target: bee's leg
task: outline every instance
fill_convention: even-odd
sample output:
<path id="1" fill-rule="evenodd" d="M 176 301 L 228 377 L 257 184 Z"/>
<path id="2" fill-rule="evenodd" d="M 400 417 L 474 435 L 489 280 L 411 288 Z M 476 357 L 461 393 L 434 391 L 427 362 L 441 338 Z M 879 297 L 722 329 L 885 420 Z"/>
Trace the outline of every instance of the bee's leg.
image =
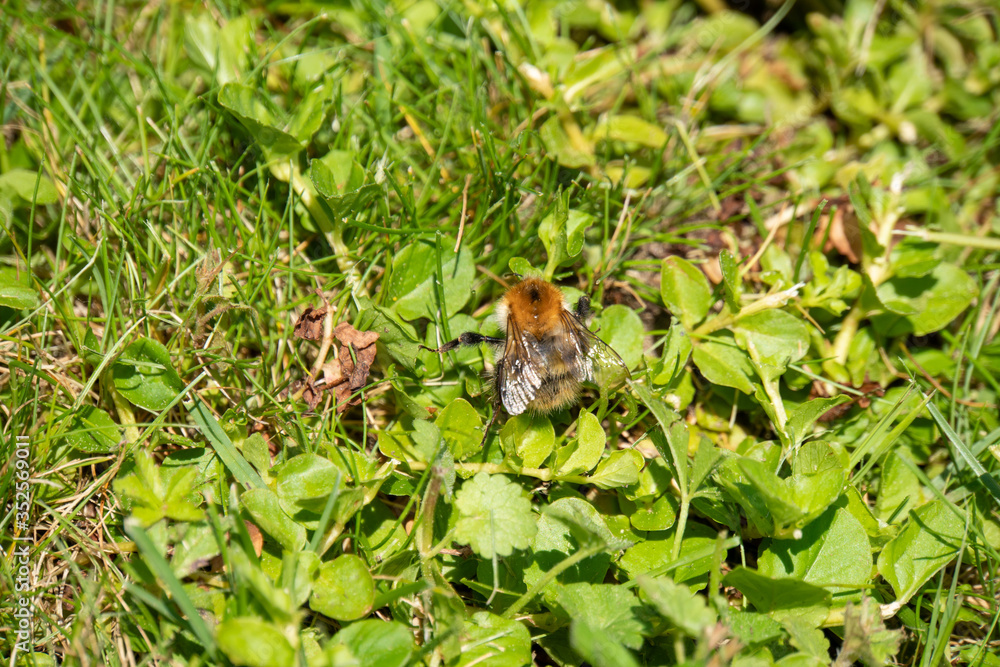
<path id="1" fill-rule="evenodd" d="M 448 352 L 462 346 L 466 346 L 477 345 L 483 343 L 494 345 L 500 345 L 505 342 L 503 338 L 492 337 L 473 332 L 466 332 L 461 334 L 458 338 L 447 343 L 438 348 L 430 348 L 423 345 L 418 345 L 419 348 L 436 353 L 443 353 Z"/>
<path id="2" fill-rule="evenodd" d="M 484 447 L 488 438 L 489 434 L 496 422 L 500 412 L 499 402 L 493 406 L 492 416 L 484 431 L 484 435 L 480 444 L 480 448 Z"/>
<path id="3" fill-rule="evenodd" d="M 575 314 L 579 320 L 584 321 L 593 313 L 590 306 L 590 300 L 587 295 L 583 295 L 579 299 L 576 305 Z"/>

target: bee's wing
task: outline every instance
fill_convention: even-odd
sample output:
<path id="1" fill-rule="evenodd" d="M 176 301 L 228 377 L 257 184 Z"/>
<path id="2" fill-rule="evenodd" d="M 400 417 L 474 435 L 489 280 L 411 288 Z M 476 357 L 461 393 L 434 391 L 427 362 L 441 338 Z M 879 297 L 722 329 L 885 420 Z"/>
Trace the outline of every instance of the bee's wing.
<path id="1" fill-rule="evenodd" d="M 614 388 L 621 385 L 631 375 L 624 361 L 611 347 L 592 332 L 572 313 L 565 310 L 562 314 L 564 325 L 572 338 L 577 349 L 576 363 L 571 364 L 572 372 L 578 381 L 592 383 L 602 387 Z"/>
<path id="2" fill-rule="evenodd" d="M 546 360 L 534 336 L 516 326 L 511 318 L 508 322 L 508 329 L 505 349 L 496 369 L 496 387 L 499 398 L 506 412 L 512 416 L 522 414 L 533 399 L 543 382 L 542 374 L 546 366 Z"/>

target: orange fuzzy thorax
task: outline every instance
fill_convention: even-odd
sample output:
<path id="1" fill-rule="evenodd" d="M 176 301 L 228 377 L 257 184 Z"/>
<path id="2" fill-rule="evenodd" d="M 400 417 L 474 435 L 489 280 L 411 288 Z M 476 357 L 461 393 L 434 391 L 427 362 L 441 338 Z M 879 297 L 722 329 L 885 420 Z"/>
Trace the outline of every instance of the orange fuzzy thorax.
<path id="1" fill-rule="evenodd" d="M 558 328 L 564 304 L 563 296 L 560 290 L 552 284 L 536 278 L 527 278 L 507 291 L 502 302 L 502 325 L 506 328 L 508 318 L 513 320 L 521 330 L 529 332 L 538 339 Z"/>

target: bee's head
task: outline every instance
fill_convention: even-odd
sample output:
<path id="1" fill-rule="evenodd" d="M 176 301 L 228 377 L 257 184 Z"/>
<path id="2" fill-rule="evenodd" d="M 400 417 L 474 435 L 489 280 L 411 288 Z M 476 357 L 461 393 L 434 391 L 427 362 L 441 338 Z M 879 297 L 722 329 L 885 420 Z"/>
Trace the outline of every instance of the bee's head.
<path id="1" fill-rule="evenodd" d="M 564 295 L 557 287 L 539 278 L 527 278 L 510 288 L 498 304 L 494 316 L 501 329 L 507 330 L 511 318 L 521 328 L 533 331 L 551 326 L 559 320 L 561 310 L 565 307 Z"/>

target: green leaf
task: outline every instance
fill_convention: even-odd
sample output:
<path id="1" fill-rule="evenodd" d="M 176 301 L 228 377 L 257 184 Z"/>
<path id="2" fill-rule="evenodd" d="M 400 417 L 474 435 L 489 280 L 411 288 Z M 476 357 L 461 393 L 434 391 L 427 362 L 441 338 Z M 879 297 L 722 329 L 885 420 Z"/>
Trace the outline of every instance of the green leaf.
<path id="1" fill-rule="evenodd" d="M 312 513 L 318 515 L 323 511 L 328 497 L 333 491 L 341 477 L 339 469 L 329 460 L 314 454 L 306 453 L 293 457 L 277 467 L 272 471 L 276 479 L 275 491 L 281 507 L 289 516 L 301 519 L 300 513 Z"/>
<path id="2" fill-rule="evenodd" d="M 457 665 L 461 667 L 472 667 L 476 665 L 488 665 L 500 667 L 519 667 L 532 664 L 531 645 L 531 637 L 527 628 L 521 622 L 505 619 L 489 612 L 482 611 L 473 613 L 469 619 L 463 623 L 463 649 Z"/>
<path id="3" fill-rule="evenodd" d="M 184 16 L 184 44 L 187 55 L 195 65 L 210 72 L 214 72 L 218 63 L 218 26 L 210 14 L 206 13 L 189 13 Z"/>
<path id="4" fill-rule="evenodd" d="M 890 265 L 893 276 L 904 278 L 918 278 L 932 272 L 937 265 L 941 263 L 936 256 L 939 245 L 921 240 L 915 237 L 904 236 L 893 247 L 890 254 Z"/>
<path id="5" fill-rule="evenodd" d="M 161 411 L 168 407 L 184 389 L 184 384 L 173 367 L 169 351 L 160 343 L 149 338 L 141 337 L 124 349 L 118 359 L 112 364 L 111 373 L 113 382 L 118 392 L 133 404 L 150 411 Z"/>
<path id="6" fill-rule="evenodd" d="M 797 616 L 782 619 L 782 624 L 789 635 L 789 644 L 802 652 L 789 656 L 782 660 L 783 667 L 788 664 L 804 667 L 808 665 L 818 667 L 826 667 L 829 663 L 829 655 L 830 643 L 822 629 L 802 618 Z M 794 662 L 789 658 L 798 658 Z"/>
<path id="7" fill-rule="evenodd" d="M 817 398 L 809 400 L 794 409 L 789 416 L 785 429 L 792 439 L 793 446 L 797 446 L 811 433 L 816 420 L 832 408 L 852 400 L 846 395 L 839 395 L 831 398 Z"/>
<path id="8" fill-rule="evenodd" d="M 213 558 L 221 552 L 211 525 L 203 522 L 178 524 L 179 539 L 175 542 L 173 555 L 170 561 L 170 566 L 176 576 L 180 579 L 187 577 L 202 567 Z"/>
<path id="9" fill-rule="evenodd" d="M 359 317 L 357 326 L 358 330 L 369 330 L 379 332 L 380 336 L 377 344 L 380 350 L 384 347 L 393 361 L 412 371 L 418 366 L 417 362 L 420 350 L 419 346 L 420 342 L 412 325 L 400 319 L 398 315 L 390 309 L 376 305 L 366 298 L 358 298 Z"/>
<path id="10" fill-rule="evenodd" d="M 105 411 L 90 405 L 85 405 L 77 409 L 70 420 L 64 436 L 69 446 L 84 452 L 98 454 L 108 453 L 118 450 L 122 442 L 122 433 L 120 428 Z"/>
<path id="11" fill-rule="evenodd" d="M 879 604 L 871 598 L 866 597 L 861 604 L 847 609 L 844 615 L 843 652 L 851 651 L 845 658 L 860 657 L 862 662 L 867 665 L 886 665 L 898 652 L 900 643 L 904 635 L 904 630 L 890 630 L 885 627 Z M 988 661 L 974 664 L 989 665 Z"/>
<path id="12" fill-rule="evenodd" d="M 542 272 L 534 268 L 528 260 L 522 257 L 514 257 L 509 260 L 508 265 L 509 269 L 515 274 L 521 276 L 535 275 L 542 276 Z"/>
<path id="13" fill-rule="evenodd" d="M 566 104 L 572 104 L 595 86 L 602 86 L 617 80 L 625 68 L 635 62 L 636 55 L 634 49 L 624 49 L 617 45 L 588 50 L 572 60 L 563 80 L 564 88 L 561 92 Z"/>
<path id="14" fill-rule="evenodd" d="M 731 478 L 726 478 L 724 482 L 734 499 L 745 507 L 763 508 L 763 522 L 757 526 L 764 534 L 779 537 L 790 537 L 825 511 L 840 495 L 846 482 L 846 472 L 843 464 L 833 453 L 829 445 L 822 442 L 810 442 L 802 446 L 796 455 L 796 463 L 801 456 L 803 463 L 797 467 L 793 465 L 793 474 L 785 479 L 777 478 L 772 464 L 745 457 L 737 458 L 736 465 L 746 483 L 737 482 Z M 808 459 L 812 464 L 804 463 Z"/>
<path id="15" fill-rule="evenodd" d="M 905 603 L 940 569 L 956 557 L 963 540 L 964 526 L 962 521 L 945 502 L 937 500 L 911 511 L 906 528 L 884 547 L 877 560 L 878 571 L 893 588 L 898 602 Z"/>
<path id="16" fill-rule="evenodd" d="M 245 458 L 258 472 L 263 474 L 268 472 L 271 468 L 271 458 L 268 443 L 260 432 L 251 434 L 243 443 L 242 450 Z"/>
<path id="17" fill-rule="evenodd" d="M 550 280 L 556 268 L 572 260 L 579 255 L 582 250 L 585 230 L 593 223 L 593 216 L 575 209 L 565 210 L 560 204 L 539 223 L 538 230 L 538 236 L 545 248 L 548 256 L 545 272 L 545 277 Z"/>
<path id="18" fill-rule="evenodd" d="M 361 187 L 365 180 L 365 170 L 355 159 L 355 155 L 352 151 L 330 150 L 323 157 L 310 161 L 310 175 L 318 193 L 327 198 L 331 198 L 344 195 Z"/>
<path id="19" fill-rule="evenodd" d="M 283 129 L 285 125 L 282 112 L 265 96 L 260 95 L 258 90 L 239 83 L 230 82 L 224 84 L 218 94 L 219 104 L 233 114 L 248 131 L 252 138 L 266 151 L 276 156 L 298 153 L 303 147 L 300 141 Z"/>
<path id="20" fill-rule="evenodd" d="M 607 527 L 601 515 L 593 505 L 580 498 L 568 497 L 555 500 L 547 506 L 538 521 L 536 534 L 531 544 L 533 558 L 525 568 L 523 579 L 526 586 L 533 586 L 549 571 L 559 563 L 579 550 L 602 542 L 609 545 L 619 543 L 617 539 Z M 600 552 L 561 572 L 555 580 L 562 583 L 581 582 L 599 583 L 604 580 L 612 557 L 608 552 Z"/>
<path id="21" fill-rule="evenodd" d="M 786 482 L 791 490 L 796 502 L 807 514 L 808 520 L 817 517 L 839 497 L 845 486 L 848 464 L 847 458 L 842 449 L 838 450 L 825 441 L 816 440 L 805 443 L 796 451 L 792 460 L 792 473 Z"/>
<path id="22" fill-rule="evenodd" d="M 460 460 L 479 451 L 479 445 L 482 438 L 483 422 L 475 408 L 465 400 L 460 398 L 453 401 L 437 414 L 435 423 L 440 430 L 442 436 L 450 448 L 455 459 Z"/>
<path id="23" fill-rule="evenodd" d="M 19 197 L 29 204 L 34 201 L 38 205 L 55 204 L 58 200 L 58 192 L 52 181 L 44 175 L 40 176 L 34 171 L 18 168 L 14 168 L 0 175 L 0 192 L 7 191 Z M 37 198 L 35 191 L 37 182 Z"/>
<path id="24" fill-rule="evenodd" d="M 553 450 L 555 443 L 555 432 L 551 421 L 545 416 L 528 413 L 524 413 L 508 419 L 501 430 L 500 439 L 505 452 L 509 455 L 513 455 L 522 462 L 523 467 L 538 468 L 546 461 Z"/>
<path id="25" fill-rule="evenodd" d="M 0 276 L 0 307 L 6 307 L 18 310 L 32 309 L 38 306 L 39 302 L 36 290 L 18 282 L 13 272 L 1 271 Z"/>
<path id="26" fill-rule="evenodd" d="M 315 581 L 309 603 L 312 609 L 333 619 L 341 621 L 350 621 L 359 619 L 370 613 L 375 597 L 374 581 L 362 558 L 352 554 L 344 554 L 331 561 L 322 563 Z"/>
<path id="27" fill-rule="evenodd" d="M 437 248 L 431 243 L 420 241 L 407 244 L 393 258 L 391 273 L 384 287 L 383 303 L 404 319 L 411 320 L 423 317 L 437 319 L 438 310 L 443 315 L 452 315 L 465 306 L 470 297 L 475 271 L 473 253 L 464 247 L 457 256 L 451 249 L 451 243 L 443 239 L 439 258 Z M 444 298 L 444 304 L 438 303 L 438 293 L 435 284 L 438 278 L 437 271 L 439 259 L 443 274 L 441 288 Z"/>
<path id="28" fill-rule="evenodd" d="M 921 336 L 941 330 L 966 309 L 977 294 L 976 282 L 958 267 L 948 263 L 938 263 L 930 273 L 919 277 L 893 277 L 881 284 L 877 290 L 879 300 L 888 307 L 897 304 L 896 310 L 906 310 L 902 313 L 890 312 L 872 317 L 872 324 L 881 335 L 888 338 L 912 333 Z"/>
<path id="29" fill-rule="evenodd" d="M 644 464 L 644 457 L 636 450 L 628 449 L 613 452 L 599 464 L 589 479 L 591 483 L 600 488 L 607 489 L 631 485 L 636 483 L 639 478 L 639 473 Z"/>
<path id="30" fill-rule="evenodd" d="M 307 95 L 303 96 L 298 104 L 292 109 L 291 116 L 285 129 L 303 145 L 308 145 L 312 138 L 325 122 L 328 110 L 333 101 L 334 95 L 331 83 L 327 83 L 314 89 Z"/>
<path id="31" fill-rule="evenodd" d="M 784 633 L 782 625 L 766 614 L 729 607 L 724 614 L 727 624 L 737 638 L 746 645 L 751 647 L 768 644 L 782 637 Z"/>
<path id="32" fill-rule="evenodd" d="M 216 79 L 220 84 L 237 80 L 246 72 L 248 61 L 248 57 L 255 45 L 254 39 L 257 28 L 249 14 L 229 17 L 218 30 L 218 68 L 213 68 Z"/>
<path id="33" fill-rule="evenodd" d="M 361 166 L 354 162 L 352 153 L 333 150 L 323 157 L 310 163 L 308 175 L 316 189 L 330 207 L 336 219 L 345 219 L 351 217 L 354 213 L 365 210 L 374 201 L 385 193 L 385 186 L 374 182 L 364 183 L 365 173 Z"/>
<path id="34" fill-rule="evenodd" d="M 664 461 L 670 464 L 681 488 L 683 493 L 687 491 L 688 456 L 688 445 L 689 437 L 687 428 L 680 420 L 680 415 L 652 396 L 648 389 L 640 385 L 632 385 L 639 397 L 650 410 L 659 424 L 661 431 L 652 439 Z"/>
<path id="35" fill-rule="evenodd" d="M 593 138 L 597 141 L 619 141 L 639 144 L 653 148 L 662 148 L 667 140 L 667 135 L 661 127 L 634 116 L 620 115 L 605 115 L 599 119 L 593 130 Z"/>
<path id="36" fill-rule="evenodd" d="M 728 249 L 723 249 L 719 255 L 719 262 L 723 280 L 723 294 L 725 302 L 731 312 L 735 314 L 740 311 L 740 297 L 742 285 L 740 279 L 737 263 L 732 253 Z"/>
<path id="37" fill-rule="evenodd" d="M 366 551 L 370 562 L 381 562 L 396 554 L 408 540 L 407 532 L 396 516 L 383 502 L 371 502 L 364 506 L 359 515 L 362 534 L 367 535 L 367 540 L 372 546 Z M 359 489 L 362 493 L 361 500 L 356 506 L 360 506 L 364 499 L 363 490 Z M 343 518 L 338 518 L 338 522 L 344 522 Z"/>
<path id="38" fill-rule="evenodd" d="M 653 384 L 666 385 L 674 383 L 684 372 L 692 351 L 692 343 L 686 332 L 678 321 L 674 319 L 668 332 L 661 361 L 662 365 L 653 380 Z"/>
<path id="39" fill-rule="evenodd" d="M 246 510 L 259 528 L 278 542 L 285 550 L 293 552 L 301 551 L 306 543 L 306 529 L 301 525 L 293 521 L 281 508 L 277 495 L 270 488 L 252 488 L 241 495 L 241 500 Z"/>
<path id="40" fill-rule="evenodd" d="M 494 554 L 501 556 L 510 556 L 515 549 L 526 549 L 537 532 L 535 518 L 531 510 L 531 504 L 521 487 L 511 482 L 504 476 L 479 472 L 470 480 L 465 481 L 456 495 L 455 505 L 460 517 L 455 530 L 455 540 L 463 544 L 469 544 L 475 553 L 484 558 L 492 558 Z"/>
<path id="41" fill-rule="evenodd" d="M 849 308 L 847 301 L 855 299 L 860 292 L 865 281 L 860 274 L 852 270 L 847 266 L 841 266 L 831 273 L 827 258 L 820 251 L 811 251 L 808 256 L 813 273 L 812 280 L 803 286 L 801 305 L 806 308 L 821 308 L 834 315 L 840 315 Z"/>
<path id="42" fill-rule="evenodd" d="M 570 138 L 563 126 L 558 116 L 553 115 L 545 121 L 539 129 L 539 135 L 544 145 L 547 156 L 554 160 L 561 166 L 580 169 L 595 165 L 595 158 L 592 146 L 583 146 L 575 144 Z"/>
<path id="43" fill-rule="evenodd" d="M 693 351 L 693 361 L 701 373 L 713 384 L 735 388 L 746 394 L 754 394 L 754 385 L 751 379 L 755 374 L 752 365 L 748 356 L 733 343 L 727 344 L 710 340 L 697 345 Z"/>
<path id="44" fill-rule="evenodd" d="M 605 635 L 613 641 L 637 650 L 642 644 L 642 625 L 637 616 L 642 605 L 631 591 L 619 585 L 577 583 L 558 586 L 555 591 L 555 598 L 570 619 L 583 622 L 596 631 Z"/>
<path id="45" fill-rule="evenodd" d="M 555 468 L 557 476 L 573 475 L 588 472 L 599 463 L 605 450 L 606 442 L 606 435 L 597 417 L 590 413 L 582 411 L 577 421 L 576 436 L 570 443 L 558 449 L 556 453 L 556 463 Z"/>
<path id="46" fill-rule="evenodd" d="M 778 615 L 787 617 L 789 611 L 811 611 L 817 607 L 827 607 L 831 595 L 821 587 L 793 578 L 771 578 L 746 567 L 739 565 L 723 577 L 723 582 L 736 588 L 745 595 L 757 610 L 765 613 L 786 612 Z"/>
<path id="47" fill-rule="evenodd" d="M 425 420 L 414 420 L 410 432 L 401 429 L 392 431 L 380 431 L 378 435 L 379 449 L 386 456 L 402 460 L 413 459 L 426 462 L 433 460 L 442 444 L 442 437 L 441 432 L 436 423 Z"/>
<path id="48" fill-rule="evenodd" d="M 834 600 L 839 606 L 850 601 L 859 602 L 863 591 L 870 587 L 873 563 L 870 543 L 864 528 L 846 508 L 846 501 L 831 508 L 805 528 L 798 539 L 776 539 L 765 548 L 759 557 L 758 570 L 760 574 L 773 578 L 789 577 L 825 588 L 834 595 Z"/>
<path id="49" fill-rule="evenodd" d="M 148 527 L 165 517 L 180 521 L 197 521 L 203 519 L 203 514 L 198 508 L 201 499 L 193 490 L 197 482 L 197 469 L 191 466 L 162 470 L 157 466 L 148 452 L 140 451 L 135 456 L 135 472 L 114 481 L 115 491 L 130 501 L 132 516 L 144 527 Z"/>
<path id="50" fill-rule="evenodd" d="M 638 585 L 657 612 L 691 637 L 700 637 L 705 630 L 715 625 L 717 617 L 714 611 L 708 607 L 705 598 L 691 592 L 690 587 L 678 584 L 666 577 L 652 578 L 641 574 L 637 579 Z"/>
<path id="51" fill-rule="evenodd" d="M 544 508 L 542 519 L 554 519 L 565 525 L 578 545 L 585 547 L 594 546 L 602 546 L 612 550 L 620 550 L 628 547 L 631 543 L 614 537 L 607 525 L 599 517 L 600 515 L 584 509 L 591 506 L 577 502 L 571 502 L 579 499 L 566 498 L 555 502 Z"/>
<path id="52" fill-rule="evenodd" d="M 165 481 L 165 493 L 163 497 L 162 505 L 165 516 L 176 521 L 197 521 L 203 519 L 204 515 L 198 507 L 201 497 L 193 491 L 197 483 L 198 471 L 193 467 L 184 467 L 171 471 L 165 470 L 161 471 Z M 192 502 L 192 496 L 196 501 Z"/>
<path id="53" fill-rule="evenodd" d="M 642 322 L 637 313 L 629 307 L 622 305 L 612 305 L 605 309 L 597 319 L 598 329 L 598 334 L 612 349 L 616 351 L 629 369 L 634 370 L 643 359 L 643 343 L 645 332 Z"/>
<path id="54" fill-rule="evenodd" d="M 677 583 L 701 579 L 713 568 L 712 556 L 718 537 L 718 532 L 697 522 L 688 521 L 684 534 L 679 555 L 680 560 L 696 558 L 691 562 L 672 570 L 672 579 Z M 658 569 L 671 561 L 676 531 L 672 530 L 665 532 L 653 532 L 648 534 L 648 539 L 637 543 L 626 551 L 619 560 L 619 565 L 632 578 L 649 573 L 657 574 Z M 703 558 L 697 555 L 704 554 Z"/>
<path id="55" fill-rule="evenodd" d="M 765 495 L 752 484 L 749 476 L 744 471 L 743 457 L 723 451 L 722 463 L 716 468 L 715 479 L 728 496 L 741 507 L 748 520 L 761 534 L 768 535 L 773 533 L 775 526 L 775 517 L 771 514 L 773 502 L 765 502 Z M 764 472 L 775 479 L 775 485 L 778 486 L 777 470 L 782 449 L 769 441 L 758 445 L 747 453 L 766 463 Z M 793 516 L 797 515 L 798 511 L 790 507 L 785 511 L 794 512 Z"/>
<path id="56" fill-rule="evenodd" d="M 371 665 L 379 667 L 403 667 L 411 663 L 411 656 L 416 650 L 410 629 L 403 624 L 395 621 L 386 621 L 370 619 L 353 623 L 339 631 L 331 640 L 331 646 L 341 645 L 346 647 L 358 665 Z"/>
<path id="57" fill-rule="evenodd" d="M 570 643 L 573 649 L 588 663 L 594 667 L 639 667 L 639 664 L 629 650 L 599 630 L 580 620 L 574 620 L 570 627 Z"/>
<path id="58" fill-rule="evenodd" d="M 722 456 L 721 450 L 705 437 L 701 435 L 694 458 L 691 465 L 689 485 L 690 493 L 696 494 L 701 487 L 706 478 L 713 472 L 719 460 Z"/>
<path id="59" fill-rule="evenodd" d="M 685 259 L 678 256 L 671 256 L 664 259 L 662 264 L 660 292 L 663 303 L 671 313 L 679 319 L 688 331 L 704 319 L 713 303 L 711 286 L 702 271 Z"/>
<path id="60" fill-rule="evenodd" d="M 784 311 L 777 309 L 771 309 L 740 319 L 737 325 L 733 327 L 734 338 L 741 348 L 747 351 L 765 382 L 770 382 L 784 373 L 788 365 L 801 359 L 808 351 L 810 340 L 809 329 L 802 320 Z"/>
<path id="61" fill-rule="evenodd" d="M 660 531 L 670 529 L 676 523 L 677 501 L 670 493 L 665 493 L 654 499 L 641 499 L 634 501 L 635 509 L 629 516 L 630 523 L 636 530 L 647 531 Z M 623 511 L 627 511 L 624 502 L 622 502 Z"/>
<path id="62" fill-rule="evenodd" d="M 295 653 L 289 641 L 275 625 L 256 617 L 239 617 L 223 621 L 216 630 L 216 638 L 220 649 L 233 664 L 251 667 L 284 667 L 295 663 Z"/>

